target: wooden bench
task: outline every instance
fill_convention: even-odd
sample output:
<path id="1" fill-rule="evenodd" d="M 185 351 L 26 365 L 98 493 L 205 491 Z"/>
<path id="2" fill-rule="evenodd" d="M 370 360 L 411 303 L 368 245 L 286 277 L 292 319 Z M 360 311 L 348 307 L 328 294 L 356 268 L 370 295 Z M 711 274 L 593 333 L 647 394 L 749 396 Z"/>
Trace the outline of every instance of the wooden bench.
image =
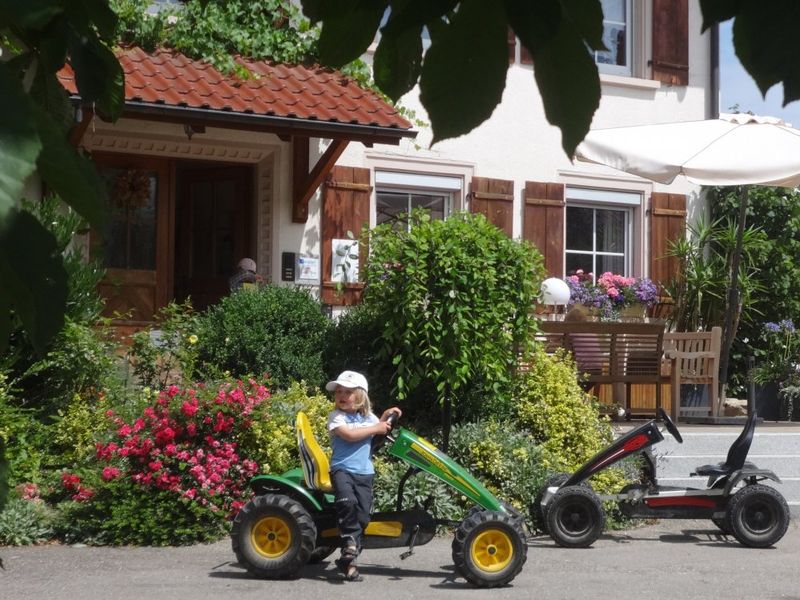
<path id="1" fill-rule="evenodd" d="M 718 378 L 721 342 L 721 327 L 713 327 L 711 331 L 697 332 L 670 332 L 664 334 L 664 355 L 670 357 L 670 362 L 665 361 L 663 374 L 669 375 L 671 370 L 676 370 L 678 392 L 681 384 L 708 385 L 708 404 L 688 406 L 673 402 L 672 413 L 673 419 L 677 421 L 680 416 L 718 416 L 721 412 Z M 680 399 L 680 392 L 676 395 Z M 677 397 L 673 392 L 672 397 Z"/>
<path id="2" fill-rule="evenodd" d="M 672 404 L 677 405 L 675 391 L 681 389 L 676 381 L 678 370 L 672 369 L 669 376 L 662 375 L 664 324 L 660 323 L 644 322 L 584 322 L 540 321 L 540 332 L 537 337 L 544 345 L 547 352 L 552 353 L 561 347 L 572 353 L 579 371 L 584 374 L 588 382 L 595 384 L 625 384 L 625 398 L 614 398 L 630 413 L 629 400 L 631 386 L 635 384 L 655 384 L 655 404 L 652 414 L 661 406 L 661 383 L 672 382 Z"/>

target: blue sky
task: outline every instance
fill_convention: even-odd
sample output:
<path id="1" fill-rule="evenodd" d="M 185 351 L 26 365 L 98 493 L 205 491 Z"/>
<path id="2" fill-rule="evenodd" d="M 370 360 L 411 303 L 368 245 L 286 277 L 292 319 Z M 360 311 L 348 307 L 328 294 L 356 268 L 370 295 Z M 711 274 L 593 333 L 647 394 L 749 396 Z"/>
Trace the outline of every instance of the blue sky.
<path id="1" fill-rule="evenodd" d="M 766 99 L 762 98 L 760 91 L 750 76 L 743 68 L 734 54 L 732 38 L 732 21 L 728 21 L 720 25 L 720 112 L 731 112 L 731 107 L 738 103 L 740 112 L 751 111 L 756 114 L 780 117 L 791 124 L 796 128 L 800 128 L 800 101 L 791 102 L 784 108 L 782 107 L 783 93 L 782 85 L 773 86 L 768 92 Z"/>

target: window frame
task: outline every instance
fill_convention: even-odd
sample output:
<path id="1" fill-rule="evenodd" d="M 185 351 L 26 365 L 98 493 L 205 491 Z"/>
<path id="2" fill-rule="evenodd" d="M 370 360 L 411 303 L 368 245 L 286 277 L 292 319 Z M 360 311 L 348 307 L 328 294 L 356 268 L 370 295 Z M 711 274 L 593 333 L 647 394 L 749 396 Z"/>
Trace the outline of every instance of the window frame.
<path id="1" fill-rule="evenodd" d="M 634 52 L 633 45 L 637 43 L 639 38 L 632 29 L 640 23 L 633 14 L 634 8 L 632 0 L 623 0 L 625 8 L 625 65 L 621 65 L 599 62 L 598 57 L 599 51 L 594 51 L 593 54 L 594 61 L 600 73 L 612 75 L 631 77 L 635 76 L 634 61 Z M 605 28 L 607 21 L 604 12 L 603 25 L 605 34 Z"/>
<path id="2" fill-rule="evenodd" d="M 619 252 L 597 251 L 597 210 L 611 210 L 623 213 L 624 217 L 624 249 L 622 254 L 624 266 L 624 271 L 620 275 L 629 276 L 633 273 L 635 264 L 635 233 L 636 205 L 578 199 L 570 199 L 568 187 L 565 194 L 564 225 L 565 229 L 564 242 L 564 270 L 567 275 L 567 256 L 572 255 L 591 255 L 592 272 L 596 278 L 600 274 L 597 270 L 597 256 L 620 256 Z M 592 247 L 591 251 L 581 250 L 570 250 L 567 244 L 567 237 L 566 230 L 568 226 L 569 208 L 584 208 L 593 210 L 592 237 Z"/>

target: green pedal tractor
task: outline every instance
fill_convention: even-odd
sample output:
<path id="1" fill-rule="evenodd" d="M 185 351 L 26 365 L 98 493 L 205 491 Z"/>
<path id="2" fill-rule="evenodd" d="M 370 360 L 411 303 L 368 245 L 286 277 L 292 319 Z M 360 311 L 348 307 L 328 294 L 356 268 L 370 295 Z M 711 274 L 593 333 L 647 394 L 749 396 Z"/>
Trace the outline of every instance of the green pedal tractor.
<path id="1" fill-rule="evenodd" d="M 388 442 L 388 453 L 410 465 L 398 485 L 396 511 L 374 513 L 363 540 L 363 548 L 407 547 L 401 558 L 413 555 L 414 548 L 433 540 L 437 525 L 445 524 L 457 526 L 451 549 L 457 571 L 470 583 L 479 587 L 497 587 L 511 582 L 521 570 L 527 558 L 527 547 L 522 516 L 491 493 L 466 470 L 426 440 L 403 428 L 397 428 L 384 438 L 375 438 L 379 442 Z M 297 414 L 296 427 L 302 466 L 280 475 L 263 475 L 255 477 L 250 484 L 257 494 L 235 517 L 231 534 L 233 550 L 239 562 L 254 575 L 267 578 L 282 578 L 296 576 L 305 564 L 323 560 L 339 548 L 341 542 L 333 503 L 334 498 L 328 472 L 328 458 L 315 439 L 307 417 L 303 412 Z M 434 518 L 425 507 L 403 508 L 403 490 L 407 479 L 420 471 L 424 471 L 442 480 L 476 504 L 459 523 Z"/>

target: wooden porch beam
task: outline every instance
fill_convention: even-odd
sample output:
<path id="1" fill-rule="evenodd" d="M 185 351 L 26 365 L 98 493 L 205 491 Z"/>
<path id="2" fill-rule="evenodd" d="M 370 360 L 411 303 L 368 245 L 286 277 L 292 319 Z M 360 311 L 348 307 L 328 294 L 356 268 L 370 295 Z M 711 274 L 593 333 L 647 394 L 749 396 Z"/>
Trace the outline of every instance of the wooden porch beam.
<path id="1" fill-rule="evenodd" d="M 334 139 L 324 153 L 318 160 L 313 169 L 309 173 L 309 138 L 304 136 L 293 136 L 293 223 L 306 223 L 308 216 L 308 204 L 310 199 L 346 148 L 350 141 L 346 139 Z"/>

